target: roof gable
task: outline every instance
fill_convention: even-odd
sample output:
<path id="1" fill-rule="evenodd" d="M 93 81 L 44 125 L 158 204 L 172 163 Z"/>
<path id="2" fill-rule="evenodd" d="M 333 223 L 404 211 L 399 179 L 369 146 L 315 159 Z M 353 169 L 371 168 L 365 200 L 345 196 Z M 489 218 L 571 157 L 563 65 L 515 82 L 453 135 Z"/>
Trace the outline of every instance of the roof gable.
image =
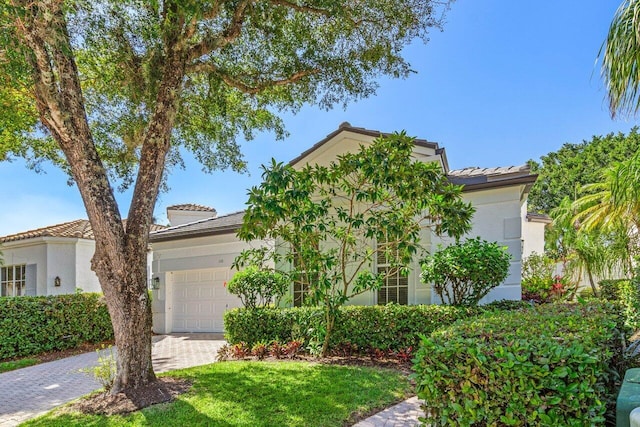
<path id="1" fill-rule="evenodd" d="M 318 159 L 324 154 L 328 154 L 328 159 L 333 160 L 337 154 L 357 150 L 359 145 L 370 142 L 373 139 L 382 136 L 387 136 L 392 134 L 358 127 L 353 127 L 347 122 L 343 122 L 338 129 L 334 131 L 295 158 L 290 161 L 289 165 L 293 166 L 300 165 L 307 163 L 318 163 Z M 423 158 L 439 156 L 442 161 L 443 167 L 447 170 L 448 166 L 444 149 L 439 147 L 437 143 L 428 141 L 423 139 L 415 139 L 414 143 L 416 147 L 416 154 Z M 342 147 L 337 145 L 342 143 Z"/>

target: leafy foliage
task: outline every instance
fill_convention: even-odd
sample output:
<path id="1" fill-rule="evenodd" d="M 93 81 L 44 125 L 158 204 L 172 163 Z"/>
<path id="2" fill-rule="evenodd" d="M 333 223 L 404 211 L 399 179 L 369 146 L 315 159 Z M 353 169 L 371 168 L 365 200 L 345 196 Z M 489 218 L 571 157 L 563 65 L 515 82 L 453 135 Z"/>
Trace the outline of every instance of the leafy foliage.
<path id="1" fill-rule="evenodd" d="M 613 117 L 619 112 L 626 114 L 636 114 L 640 108 L 640 64 L 638 60 L 638 52 L 640 52 L 640 39 L 637 32 L 638 28 L 637 22 L 640 15 L 640 1 L 634 0 L 623 0 L 614 16 L 605 41 L 598 56 L 602 59 L 602 75 L 607 86 L 610 110 Z"/>
<path id="2" fill-rule="evenodd" d="M 39 353 L 76 347 L 82 343 L 89 342 L 94 343 L 113 339 L 113 331 L 108 311 L 102 297 L 97 294 L 79 294 L 43 297 L 0 297 L 0 359 L 34 355 Z"/>
<path id="3" fill-rule="evenodd" d="M 245 307 L 250 308 L 262 307 L 271 304 L 278 305 L 281 298 L 287 290 L 289 285 L 288 278 L 280 273 L 268 270 L 262 270 L 255 266 L 250 266 L 245 269 L 235 274 L 232 279 L 228 282 L 227 287 L 229 292 L 239 297 Z"/>
<path id="4" fill-rule="evenodd" d="M 437 426 L 506 425 L 595 425 L 604 424 L 607 405 L 613 404 L 616 394 L 616 383 L 622 363 L 621 335 L 624 329 L 622 316 L 612 304 L 595 303 L 586 305 L 544 305 L 535 309 L 499 314 L 492 313 L 467 321 L 463 321 L 423 338 L 414 366 L 418 397 L 425 400 L 425 416 L 427 423 Z"/>
<path id="5" fill-rule="evenodd" d="M 457 242 L 439 250 L 423 259 L 422 266 L 421 280 L 425 283 L 433 283 L 433 288 L 443 302 L 452 305 L 476 305 L 492 289 L 507 279 L 511 256 L 504 247 L 500 247 L 496 242 L 491 243 L 478 238 L 468 239 L 463 243 Z"/>
<path id="6" fill-rule="evenodd" d="M 603 280 L 599 282 L 601 297 L 610 301 L 618 302 L 622 307 L 626 325 L 636 331 L 640 330 L 640 276 L 636 275 L 633 279 L 629 280 L 624 279 L 618 280 Z"/>
<path id="7" fill-rule="evenodd" d="M 339 309 L 335 329 L 330 342 L 330 350 L 344 350 L 348 348 L 350 353 L 366 355 L 374 349 L 403 351 L 410 347 L 417 348 L 419 341 L 418 334 L 429 334 L 437 328 L 451 324 L 457 320 L 467 318 L 483 311 L 481 308 L 467 308 L 432 305 L 423 305 L 407 306 L 390 304 L 383 306 L 344 306 Z M 232 344 L 242 342 L 252 345 L 259 342 L 285 342 L 301 339 L 303 347 L 313 339 L 315 329 L 323 323 L 323 309 L 316 307 L 277 308 L 267 308 L 251 310 L 241 308 L 227 311 L 224 318 L 225 326 L 225 339 Z M 494 306 L 489 306 L 488 310 L 493 310 Z"/>
<path id="8" fill-rule="evenodd" d="M 565 278 L 569 278 L 577 283 L 585 277 L 589 280 L 593 295 L 598 296 L 596 277 L 615 277 L 626 272 L 630 269 L 630 236 L 626 227 L 619 221 L 615 220 L 615 226 L 609 227 L 589 227 L 579 219 L 583 214 L 578 211 L 587 207 L 582 198 L 572 203 L 569 198 L 565 198 L 558 207 L 552 210 L 553 223 L 548 229 L 545 237 L 547 253 L 562 262 Z M 596 195 L 591 195 L 584 198 L 591 198 Z"/>
<path id="9" fill-rule="evenodd" d="M 566 143 L 558 150 L 541 157 L 541 163 L 531 160 L 529 163 L 532 169 L 532 173 L 538 173 L 539 177 L 533 186 L 528 198 L 528 206 L 529 210 L 547 213 L 559 205 L 563 198 L 567 197 L 572 201 L 578 198 L 580 189 L 585 185 L 601 181 L 603 171 L 614 164 L 628 159 L 640 149 L 640 136 L 636 126 L 628 134 L 618 133 L 612 133 L 602 136 L 593 136 L 591 140 L 580 143 Z"/>
<path id="10" fill-rule="evenodd" d="M 458 237 L 469 230 L 473 208 L 462 200 L 460 187 L 451 185 L 437 163 L 413 161 L 414 140 L 402 132 L 377 138 L 368 146 L 361 146 L 359 152 L 340 155 L 327 166 L 307 165 L 298 170 L 291 166 L 274 162 L 264 169 L 262 185 L 251 189 L 243 226 L 238 235 L 243 240 L 267 239 L 275 241 L 282 246 L 269 252 L 262 250 L 245 251 L 235 262 L 241 265 L 247 262 L 259 264 L 264 262 L 263 256 L 268 253 L 278 265 L 284 262 L 291 265 L 293 280 L 308 286 L 307 304 L 323 306 L 325 312 L 323 355 L 327 350 L 331 333 L 335 325 L 337 308 L 353 297 L 381 286 L 385 278 L 399 273 L 408 274 L 407 267 L 415 255 L 421 251 L 420 241 L 422 230 L 430 228 L 437 233 Z M 375 274 L 371 271 L 375 257 L 385 257 L 392 266 L 385 273 Z"/>
<path id="11" fill-rule="evenodd" d="M 538 254 L 534 252 L 528 257 L 523 260 L 522 269 L 522 299 L 533 301 L 537 303 L 545 303 L 553 301 L 568 300 L 574 296 L 577 289 L 577 282 L 571 282 L 567 276 L 555 275 L 556 265 L 556 261 L 552 258 L 544 254 Z"/>
<path id="12" fill-rule="evenodd" d="M 102 386 L 105 392 L 109 392 L 113 385 L 115 379 L 117 366 L 113 347 L 109 346 L 107 349 L 103 348 L 96 351 L 98 357 L 97 360 L 97 365 L 90 367 L 81 369 L 81 371 L 92 375 Z"/>
<path id="13" fill-rule="evenodd" d="M 297 110 L 306 103 L 316 103 L 325 108 L 373 94 L 377 86 L 375 79 L 381 74 L 399 78 L 408 76 L 412 69 L 400 54 L 404 46 L 415 39 L 427 40 L 430 28 L 439 28 L 448 3 L 416 0 L 376 1 L 368 4 L 312 1 L 301 7 L 292 2 L 146 2 L 138 0 L 75 2 L 72 6 L 54 7 L 44 2 L 14 2 L 6 4 L 0 17 L 0 43 L 2 47 L 0 105 L 4 106 L 1 120 L 0 159 L 13 156 L 62 161 L 59 149 L 38 124 L 38 109 L 29 88 L 39 76 L 32 74 L 34 49 L 24 31 L 40 24 L 38 14 L 56 16 L 48 23 L 52 38 L 43 40 L 52 49 L 61 49 L 75 61 L 89 124 L 103 162 L 126 187 L 134 181 L 142 140 L 154 116 L 163 85 L 167 84 L 169 70 L 183 74 L 178 90 L 172 144 L 190 150 L 206 170 L 230 167 L 241 171 L 244 167 L 236 136 L 252 139 L 256 131 L 273 130 L 279 139 L 286 135 L 282 121 L 273 111 L 288 109 Z M 172 149 L 169 161 L 173 166 L 182 164 L 180 150 Z M 54 38 L 58 31 L 68 33 L 69 37 Z"/>

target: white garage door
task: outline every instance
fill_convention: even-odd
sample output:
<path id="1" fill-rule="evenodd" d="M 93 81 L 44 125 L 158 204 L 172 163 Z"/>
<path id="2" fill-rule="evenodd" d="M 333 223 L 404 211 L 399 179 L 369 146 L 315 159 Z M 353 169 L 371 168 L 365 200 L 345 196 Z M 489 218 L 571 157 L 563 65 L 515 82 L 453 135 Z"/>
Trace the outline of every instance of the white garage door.
<path id="1" fill-rule="evenodd" d="M 225 284 L 230 278 L 230 270 L 226 268 L 217 269 L 197 270 L 173 273 L 173 294 L 172 309 L 173 313 L 172 332 L 224 332 L 223 317 L 225 311 L 242 305 L 239 299 L 227 291 Z"/>

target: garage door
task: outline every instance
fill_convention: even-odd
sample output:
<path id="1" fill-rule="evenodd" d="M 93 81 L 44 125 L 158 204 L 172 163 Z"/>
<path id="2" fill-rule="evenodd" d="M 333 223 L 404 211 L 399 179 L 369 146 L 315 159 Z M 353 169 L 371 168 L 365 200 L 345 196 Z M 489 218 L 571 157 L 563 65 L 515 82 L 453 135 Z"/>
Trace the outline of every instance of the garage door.
<path id="1" fill-rule="evenodd" d="M 217 269 L 199 270 L 173 273 L 173 295 L 172 307 L 173 315 L 172 328 L 173 332 L 223 332 L 224 328 L 223 321 L 223 314 L 229 309 L 242 306 L 241 302 L 236 296 L 229 293 L 224 285 L 230 279 L 230 270 L 226 268 Z"/>

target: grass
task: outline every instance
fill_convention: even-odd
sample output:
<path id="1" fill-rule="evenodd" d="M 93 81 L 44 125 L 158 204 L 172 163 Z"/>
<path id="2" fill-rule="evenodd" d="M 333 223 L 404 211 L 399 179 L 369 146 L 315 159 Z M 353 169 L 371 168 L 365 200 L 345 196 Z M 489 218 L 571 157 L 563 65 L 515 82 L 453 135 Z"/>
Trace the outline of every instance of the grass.
<path id="1" fill-rule="evenodd" d="M 2 373 L 22 368 L 34 365 L 40 362 L 39 360 L 34 358 L 25 358 L 17 360 L 10 361 L 0 362 L 0 373 Z"/>
<path id="2" fill-rule="evenodd" d="M 369 367 L 325 365 L 306 362 L 221 362 L 209 365 L 171 372 L 166 375 L 191 379 L 194 384 L 192 390 L 180 396 L 172 403 L 157 405 L 126 416 L 99 416 L 65 412 L 64 408 L 28 422 L 24 426 L 160 426 L 164 427 L 177 426 L 310 426 L 341 426 L 354 421 L 364 414 L 369 414 L 404 399 L 411 394 L 412 389 L 405 375 L 395 371 Z"/>

